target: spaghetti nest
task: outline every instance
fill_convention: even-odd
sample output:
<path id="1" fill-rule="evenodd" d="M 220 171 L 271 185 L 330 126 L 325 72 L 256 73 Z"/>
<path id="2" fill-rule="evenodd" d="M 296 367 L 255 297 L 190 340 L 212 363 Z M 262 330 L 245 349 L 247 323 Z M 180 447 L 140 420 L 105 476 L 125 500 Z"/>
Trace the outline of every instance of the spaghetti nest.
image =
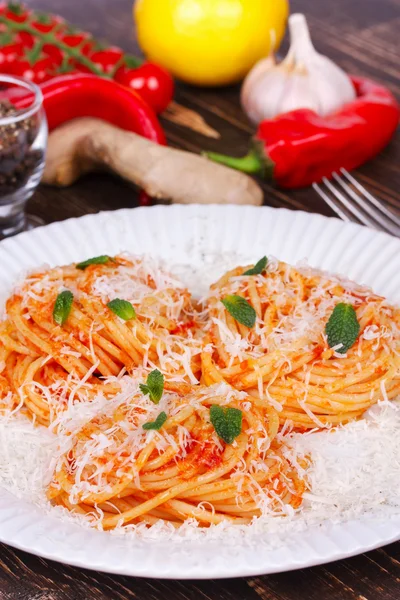
<path id="1" fill-rule="evenodd" d="M 182 284 L 151 260 L 117 256 L 38 272 L 29 276 L 6 302 L 6 317 L 0 325 L 0 407 L 23 410 L 31 418 L 51 428 L 58 436 L 59 448 L 48 496 L 54 504 L 88 516 L 107 529 L 142 524 L 153 525 L 161 518 L 175 527 L 190 518 L 205 526 L 226 522 L 245 525 L 263 514 L 286 514 L 300 507 L 306 484 L 305 467 L 287 440 L 285 432 L 325 428 L 361 417 L 374 402 L 393 399 L 400 394 L 400 311 L 365 287 L 306 267 L 293 267 L 279 261 L 262 259 L 254 268 L 237 267 L 213 285 L 203 303 L 196 303 Z M 338 306 L 345 307 L 353 322 L 345 343 L 332 343 L 327 328 Z M 55 314 L 59 297 L 68 289 L 69 308 L 61 321 Z M 346 323 L 337 321 L 334 328 L 341 340 Z M 115 304 L 129 309 L 126 315 Z"/>
<path id="2" fill-rule="evenodd" d="M 392 399 L 400 393 L 400 312 L 370 290 L 350 282 L 309 268 L 294 268 L 282 262 L 271 261 L 262 274 L 244 276 L 247 267 L 239 267 L 226 274 L 212 287 L 207 300 L 208 332 L 202 357 L 203 380 L 207 385 L 225 381 L 239 390 L 245 390 L 254 397 L 267 399 L 278 410 L 281 425 L 288 421 L 301 430 L 347 422 L 362 415 L 371 405 L 382 399 Z M 340 303 L 350 304 L 354 307 L 360 327 L 360 333 L 354 345 L 344 354 L 340 354 L 340 348 L 328 347 L 325 328 L 335 306 Z M 255 326 L 249 329 L 233 318 L 221 301 L 228 295 L 240 295 L 255 309 L 257 316 Z"/>
<path id="3" fill-rule="evenodd" d="M 304 484 L 285 455 L 284 448 L 276 439 L 279 423 L 277 411 L 268 405 L 255 406 L 247 394 L 237 392 L 226 385 L 209 387 L 198 386 L 189 394 L 165 393 L 159 406 L 155 407 L 148 397 L 143 395 L 131 380 L 125 389 L 110 402 L 100 401 L 101 409 L 93 403 L 90 409 L 96 409 L 95 416 L 76 429 L 74 417 L 64 420 L 59 430 L 60 442 L 63 452 L 58 462 L 48 493 L 53 502 L 79 513 L 97 515 L 106 530 L 121 525 L 143 523 L 152 525 L 161 519 L 178 527 L 185 519 L 194 518 L 202 525 L 218 524 L 225 521 L 237 524 L 248 524 L 255 517 L 265 513 L 286 514 L 288 505 L 296 508 L 300 505 Z M 239 409 L 243 415 L 242 431 L 232 444 L 226 444 L 219 438 L 210 422 L 210 407 L 215 405 Z M 143 424 L 154 419 L 161 409 L 169 416 L 160 431 L 144 431 Z"/>
<path id="4" fill-rule="evenodd" d="M 68 403 L 80 400 L 90 400 L 100 390 L 112 396 L 118 388 L 111 380 L 123 372 L 133 373 L 137 367 L 144 368 L 157 364 L 170 379 L 170 387 L 196 382 L 200 372 L 200 359 L 201 345 L 190 294 L 178 281 L 155 266 L 151 260 L 131 260 L 121 256 L 109 260 L 106 264 L 93 264 L 84 269 L 72 265 L 34 273 L 20 286 L 6 303 L 7 318 L 0 324 L 0 395 L 3 405 L 12 408 L 22 403 L 29 414 L 42 424 L 48 425 Z M 74 297 L 71 311 L 66 322 L 61 327 L 54 322 L 53 311 L 57 295 L 64 289 L 70 290 Z M 106 304 L 117 297 L 130 302 L 135 309 L 136 318 L 123 322 Z"/>

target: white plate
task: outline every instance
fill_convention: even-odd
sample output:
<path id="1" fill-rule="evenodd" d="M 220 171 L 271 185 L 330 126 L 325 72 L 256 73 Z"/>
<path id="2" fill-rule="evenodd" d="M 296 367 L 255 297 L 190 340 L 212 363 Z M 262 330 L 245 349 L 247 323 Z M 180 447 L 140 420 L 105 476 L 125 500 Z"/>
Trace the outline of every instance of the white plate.
<path id="1" fill-rule="evenodd" d="M 23 270 L 45 264 L 58 265 L 106 253 L 113 255 L 124 249 L 137 254 L 148 253 L 161 257 L 171 264 L 207 264 L 209 280 L 218 275 L 215 271 L 215 258 L 222 253 L 234 263 L 237 258 L 252 260 L 268 253 L 293 264 L 306 257 L 311 265 L 345 275 L 359 282 L 368 284 L 394 302 L 400 302 L 400 275 L 399 266 L 400 241 L 385 234 L 318 215 L 268 208 L 217 206 L 159 206 L 91 215 L 50 225 L 0 243 L 0 306 L 14 282 Z M 210 578 L 258 575 L 306 567 L 354 555 L 400 539 L 400 516 L 382 520 L 364 517 L 350 522 L 312 527 L 305 532 L 289 536 L 286 545 L 272 550 L 255 541 L 246 545 L 234 546 L 214 541 L 182 542 L 138 541 L 86 529 L 45 514 L 36 507 L 0 489 L 0 540 L 10 545 L 47 558 L 86 568 L 127 575 L 168 578 Z"/>

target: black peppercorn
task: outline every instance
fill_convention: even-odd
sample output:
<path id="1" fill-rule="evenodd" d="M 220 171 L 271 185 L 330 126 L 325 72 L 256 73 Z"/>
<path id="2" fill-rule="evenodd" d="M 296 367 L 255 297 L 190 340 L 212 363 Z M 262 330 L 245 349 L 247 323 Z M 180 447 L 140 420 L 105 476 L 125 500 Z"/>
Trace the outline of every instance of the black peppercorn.
<path id="1" fill-rule="evenodd" d="M 8 124 L 0 124 L 0 197 L 10 194 L 24 186 L 34 171 L 43 160 L 43 152 L 31 148 L 38 132 L 39 124 L 37 114 L 25 119 L 21 119 Z M 19 112 L 7 99 L 0 102 L 0 120 L 9 117 L 18 116 Z"/>

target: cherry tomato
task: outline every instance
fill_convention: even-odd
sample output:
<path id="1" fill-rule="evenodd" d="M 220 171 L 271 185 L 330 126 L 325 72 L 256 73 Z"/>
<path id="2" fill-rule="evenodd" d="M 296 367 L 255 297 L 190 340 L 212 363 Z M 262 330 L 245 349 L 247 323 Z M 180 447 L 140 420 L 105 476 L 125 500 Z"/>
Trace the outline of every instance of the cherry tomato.
<path id="1" fill-rule="evenodd" d="M 55 72 L 50 72 L 51 77 L 49 79 L 63 75 L 79 75 L 82 73 L 76 69 L 72 64 L 70 67 L 61 69 L 57 68 L 53 71 Z"/>
<path id="2" fill-rule="evenodd" d="M 58 36 L 61 41 L 68 46 L 74 48 L 79 46 L 79 53 L 85 56 L 89 56 L 93 49 L 96 43 L 89 33 L 83 32 L 75 33 Z M 71 57 L 70 64 L 74 71 L 88 73 L 93 73 L 90 69 L 84 65 L 83 65 L 77 60 Z"/>
<path id="3" fill-rule="evenodd" d="M 61 49 L 54 45 L 50 43 L 48 43 L 43 45 L 42 52 L 47 57 L 51 58 L 54 64 L 57 65 L 61 65 L 63 61 L 64 57 L 64 55 Z"/>
<path id="4" fill-rule="evenodd" d="M 84 57 L 90 58 L 93 53 L 98 46 L 98 44 L 96 40 L 90 37 L 89 37 L 85 43 L 81 46 L 79 50 L 81 55 L 86 56 Z M 68 61 L 70 66 L 75 72 L 80 73 L 88 73 L 93 74 L 93 72 L 90 68 L 83 64 L 77 59 L 72 58 Z M 70 73 L 70 71 L 67 72 Z"/>
<path id="5" fill-rule="evenodd" d="M 4 72 L 4 67 L 13 63 L 18 57 L 22 57 L 24 53 L 24 49 L 22 44 L 16 43 L 17 44 L 12 44 L 8 46 L 5 46 L 0 49 L 0 69 Z"/>
<path id="6" fill-rule="evenodd" d="M 8 63 L 12 62 L 18 57 L 23 55 L 24 51 L 24 47 L 22 42 L 8 32 L 0 33 L 0 68 L 4 73 L 4 66 Z"/>
<path id="7" fill-rule="evenodd" d="M 20 23 L 26 21 L 30 13 L 24 6 L 18 3 L 9 2 L 0 6 L 0 14 L 2 14 L 8 19 Z"/>
<path id="8" fill-rule="evenodd" d="M 147 62 L 136 68 L 129 67 L 129 56 L 126 60 L 127 64 L 122 66 L 115 72 L 114 80 L 125 86 L 133 89 L 141 95 L 153 108 L 158 113 L 162 112 L 172 100 L 174 92 L 174 82 L 172 76 L 163 68 L 153 63 Z"/>
<path id="9" fill-rule="evenodd" d="M 65 23 L 64 19 L 62 17 L 45 13 L 39 13 L 35 12 L 33 21 L 31 21 L 30 25 L 37 30 L 42 33 L 48 33 L 52 31 L 57 27 Z"/>
<path id="10" fill-rule="evenodd" d="M 101 50 L 95 51 L 88 56 L 96 66 L 106 73 L 111 73 L 116 65 L 121 59 L 124 53 L 120 48 L 114 46 Z"/>
<path id="11" fill-rule="evenodd" d="M 28 32 L 22 31 L 21 31 L 16 34 L 17 39 L 22 43 L 25 48 L 30 49 L 34 46 L 37 40 L 34 35 Z"/>
<path id="12" fill-rule="evenodd" d="M 79 72 L 75 65 L 73 64 L 73 60 L 64 55 L 62 62 L 59 64 L 54 64 L 53 68 L 50 68 L 49 73 L 50 77 L 55 77 L 61 75 L 67 75 L 78 74 Z"/>
<path id="13" fill-rule="evenodd" d="M 83 64 L 77 59 L 73 58 L 72 57 L 69 61 L 70 68 L 71 67 L 75 71 L 79 73 L 88 73 L 93 74 L 93 72 L 90 68 Z"/>
<path id="14" fill-rule="evenodd" d="M 50 72 L 54 69 L 54 64 L 49 56 L 38 60 L 33 65 L 27 60 L 23 59 L 19 59 L 10 65 L 10 69 L 8 72 L 18 76 L 23 77 L 32 81 L 35 83 L 40 84 L 50 79 L 55 75 Z"/>
<path id="15" fill-rule="evenodd" d="M 92 52 L 96 49 L 97 45 L 97 44 L 96 40 L 92 38 L 88 38 L 87 42 L 83 44 L 81 48 L 80 49 L 81 54 L 85 56 L 89 57 Z"/>
<path id="16" fill-rule="evenodd" d="M 91 38 L 90 34 L 85 32 L 81 32 L 77 33 L 68 34 L 62 34 L 57 37 L 65 44 L 70 47 L 75 47 L 79 46 L 86 40 Z"/>
<path id="17" fill-rule="evenodd" d="M 85 65 L 76 60 L 71 60 L 71 65 L 74 71 L 76 71 L 78 73 L 86 73 L 93 74 L 93 71 Z"/>

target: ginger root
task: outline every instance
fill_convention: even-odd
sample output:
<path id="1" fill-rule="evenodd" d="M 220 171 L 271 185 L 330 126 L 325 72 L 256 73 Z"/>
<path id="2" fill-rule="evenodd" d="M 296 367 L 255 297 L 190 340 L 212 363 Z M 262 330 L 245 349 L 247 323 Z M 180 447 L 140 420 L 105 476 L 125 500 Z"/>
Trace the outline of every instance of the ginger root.
<path id="1" fill-rule="evenodd" d="M 120 129 L 104 121 L 92 118 L 83 118 L 68 122 L 50 133 L 43 183 L 60 186 L 68 186 L 77 180 L 82 174 L 99 169 L 109 169 L 137 185 L 154 198 L 171 200 L 176 203 L 220 203 L 261 205 L 263 200 L 263 192 L 256 182 L 246 175 L 210 161 L 198 155 L 187 152 L 158 145 L 134 133 Z"/>

